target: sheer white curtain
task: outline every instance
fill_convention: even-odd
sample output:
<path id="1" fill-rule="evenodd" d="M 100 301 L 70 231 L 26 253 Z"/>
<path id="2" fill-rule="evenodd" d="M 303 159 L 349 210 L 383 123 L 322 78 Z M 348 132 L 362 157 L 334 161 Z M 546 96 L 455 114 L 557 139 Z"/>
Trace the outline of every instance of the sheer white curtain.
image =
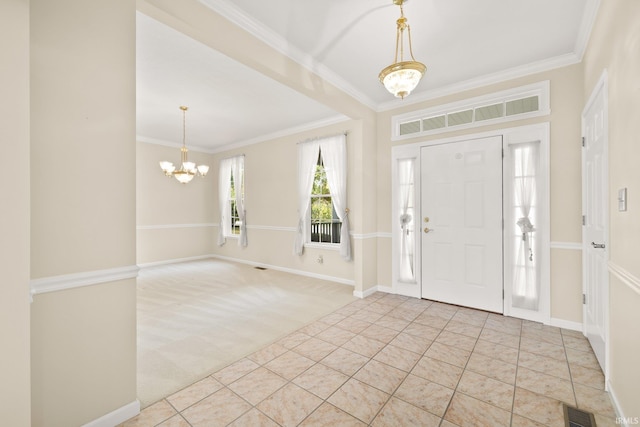
<path id="1" fill-rule="evenodd" d="M 351 261 L 351 245 L 349 233 L 349 220 L 347 204 L 347 161 L 346 136 L 343 134 L 321 139 L 320 148 L 331 197 L 335 210 L 342 223 L 341 227 L 340 242 L 340 255 L 347 261 Z"/>
<path id="2" fill-rule="evenodd" d="M 230 230 L 230 207 L 229 203 L 230 193 L 230 180 L 232 171 L 233 159 L 222 159 L 220 162 L 218 187 L 219 207 L 220 223 L 218 237 L 218 245 L 221 246 L 225 245 L 226 240 L 225 236 L 229 234 Z"/>
<path id="3" fill-rule="evenodd" d="M 235 195 L 236 207 L 240 223 L 240 234 L 238 244 L 242 247 L 246 247 L 248 243 L 246 221 L 246 212 L 244 204 L 244 156 L 238 156 L 231 159 L 232 161 L 232 171 L 234 179 Z M 229 186 L 230 188 L 230 181 Z"/>
<path id="4" fill-rule="evenodd" d="M 414 252 L 415 240 L 413 210 L 414 172 L 414 159 L 403 159 L 398 161 L 398 169 L 400 188 L 400 205 L 401 209 L 399 219 L 401 226 L 401 242 L 399 278 L 401 281 L 410 282 L 415 281 L 414 264 Z"/>
<path id="5" fill-rule="evenodd" d="M 305 226 L 307 213 L 310 206 L 310 197 L 315 174 L 315 168 L 318 159 L 320 142 L 316 140 L 298 144 L 298 224 L 296 236 L 294 244 L 294 253 L 297 255 L 302 255 L 304 249 L 305 237 Z"/>
<path id="6" fill-rule="evenodd" d="M 514 203 L 517 235 L 515 241 L 516 258 L 514 265 L 514 276 L 512 304 L 515 307 L 538 311 L 540 290 L 536 244 L 537 240 L 535 235 L 536 229 L 532 221 L 535 221 L 534 211 L 537 197 L 537 180 L 539 156 L 539 142 L 513 145 L 512 149 L 514 188 Z"/>

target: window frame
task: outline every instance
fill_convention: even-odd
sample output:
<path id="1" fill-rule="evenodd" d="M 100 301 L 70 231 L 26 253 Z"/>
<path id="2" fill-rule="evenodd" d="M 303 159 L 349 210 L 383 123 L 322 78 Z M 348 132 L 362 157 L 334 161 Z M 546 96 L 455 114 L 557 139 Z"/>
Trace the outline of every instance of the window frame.
<path id="1" fill-rule="evenodd" d="M 240 217 L 236 207 L 237 203 L 235 197 L 235 180 L 233 168 L 231 167 L 228 179 L 229 197 L 225 205 L 225 218 L 230 218 L 223 230 L 223 236 L 226 238 L 239 239 L 241 234 L 240 226 L 241 227 Z M 241 195 L 244 205 L 245 197 L 244 185 L 242 185 L 241 191 Z M 241 172 L 243 176 L 240 181 L 244 184 L 244 163 Z"/>
<path id="2" fill-rule="evenodd" d="M 312 188 L 310 195 L 305 227 L 306 232 L 305 247 L 313 247 L 339 250 L 341 242 L 340 241 L 340 230 L 343 224 L 339 217 L 338 217 L 329 186 L 328 182 L 325 183 L 329 192 L 327 193 L 315 193 L 313 192 L 315 185 Z M 327 198 L 331 199 L 332 218 L 331 222 L 324 222 L 327 224 L 331 224 L 332 231 L 330 235 L 334 237 L 333 229 L 334 224 L 338 224 L 336 235 L 338 240 L 337 242 L 312 241 L 313 232 L 312 234 L 313 221 L 312 214 L 313 199 Z M 324 169 L 322 154 L 322 150 L 318 149 L 318 160 L 315 165 L 316 169 L 319 166 Z M 326 173 L 325 175 L 325 181 L 326 181 Z"/>

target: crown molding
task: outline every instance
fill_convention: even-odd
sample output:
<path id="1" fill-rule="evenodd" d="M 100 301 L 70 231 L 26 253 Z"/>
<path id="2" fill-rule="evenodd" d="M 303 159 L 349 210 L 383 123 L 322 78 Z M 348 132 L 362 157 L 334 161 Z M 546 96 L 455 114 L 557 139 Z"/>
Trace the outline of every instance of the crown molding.
<path id="1" fill-rule="evenodd" d="M 148 137 L 141 135 L 136 135 L 136 141 L 140 143 L 144 143 L 163 146 L 180 149 L 183 145 L 181 144 L 165 140 Z M 208 154 L 212 154 L 213 152 L 212 150 L 199 146 L 195 146 L 189 145 L 187 147 L 190 152 L 198 152 Z"/>
<path id="2" fill-rule="evenodd" d="M 284 137 L 311 130 L 344 122 L 351 119 L 343 115 L 335 116 L 293 127 L 254 138 L 225 145 L 210 150 L 209 153 L 215 154 L 267 141 L 279 138 Z"/>
<path id="3" fill-rule="evenodd" d="M 302 51 L 275 32 L 258 21 L 252 18 L 239 8 L 230 2 L 222 0 L 198 0 L 199 2 L 249 33 L 274 49 L 325 80 L 371 109 L 375 110 L 377 103 L 365 94 L 357 90 L 344 79 L 322 64 L 314 60 L 312 56 Z"/>
<path id="4" fill-rule="evenodd" d="M 563 55 L 516 67 L 495 73 L 489 74 L 450 85 L 416 94 L 412 94 L 409 98 L 402 101 L 402 105 L 398 105 L 398 100 L 393 100 L 380 104 L 378 112 L 393 110 L 402 106 L 411 105 L 434 99 L 443 97 L 486 86 L 559 68 L 575 64 L 580 62 L 580 58 L 573 53 Z"/>
<path id="5" fill-rule="evenodd" d="M 595 23 L 601 0 L 587 0 L 580 27 L 574 48 L 575 53 L 581 61 L 585 53 L 592 30 Z"/>

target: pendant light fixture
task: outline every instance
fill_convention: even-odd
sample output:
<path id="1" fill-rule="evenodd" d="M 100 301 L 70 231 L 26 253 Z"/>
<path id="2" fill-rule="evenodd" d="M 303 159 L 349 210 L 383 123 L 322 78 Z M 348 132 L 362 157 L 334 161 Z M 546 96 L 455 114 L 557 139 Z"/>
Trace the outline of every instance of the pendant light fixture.
<path id="1" fill-rule="evenodd" d="M 176 168 L 171 162 L 165 161 L 160 161 L 159 163 L 162 170 L 166 176 L 170 177 L 172 176 L 176 178 L 180 183 L 185 184 L 191 181 L 195 175 L 205 177 L 210 167 L 206 165 L 197 165 L 193 162 L 188 162 L 188 150 L 186 147 L 186 112 L 189 108 L 185 106 L 179 106 L 183 113 L 183 138 L 181 150 L 181 159 L 180 168 L 176 170 Z"/>
<path id="2" fill-rule="evenodd" d="M 381 71 L 379 75 L 380 80 L 388 91 L 397 97 L 403 98 L 410 94 L 413 89 L 417 86 L 426 70 L 426 66 L 415 60 L 412 50 L 410 29 L 403 11 L 403 4 L 408 0 L 393 0 L 394 4 L 400 7 L 401 16 L 397 20 L 397 24 L 396 47 L 394 63 L 388 66 Z M 404 31 L 407 31 L 409 50 L 411 61 L 404 61 Z"/>

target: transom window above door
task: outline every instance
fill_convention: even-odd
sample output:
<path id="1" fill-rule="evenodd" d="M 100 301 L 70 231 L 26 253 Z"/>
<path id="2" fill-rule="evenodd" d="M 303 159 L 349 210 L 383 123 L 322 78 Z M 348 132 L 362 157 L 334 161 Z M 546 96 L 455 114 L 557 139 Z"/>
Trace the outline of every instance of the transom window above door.
<path id="1" fill-rule="evenodd" d="M 469 99 L 463 101 L 441 105 L 392 117 L 392 140 L 396 141 L 415 137 L 448 132 L 454 130 L 478 127 L 483 125 L 507 122 L 546 115 L 550 114 L 549 89 L 549 80 L 538 83 Z"/>

